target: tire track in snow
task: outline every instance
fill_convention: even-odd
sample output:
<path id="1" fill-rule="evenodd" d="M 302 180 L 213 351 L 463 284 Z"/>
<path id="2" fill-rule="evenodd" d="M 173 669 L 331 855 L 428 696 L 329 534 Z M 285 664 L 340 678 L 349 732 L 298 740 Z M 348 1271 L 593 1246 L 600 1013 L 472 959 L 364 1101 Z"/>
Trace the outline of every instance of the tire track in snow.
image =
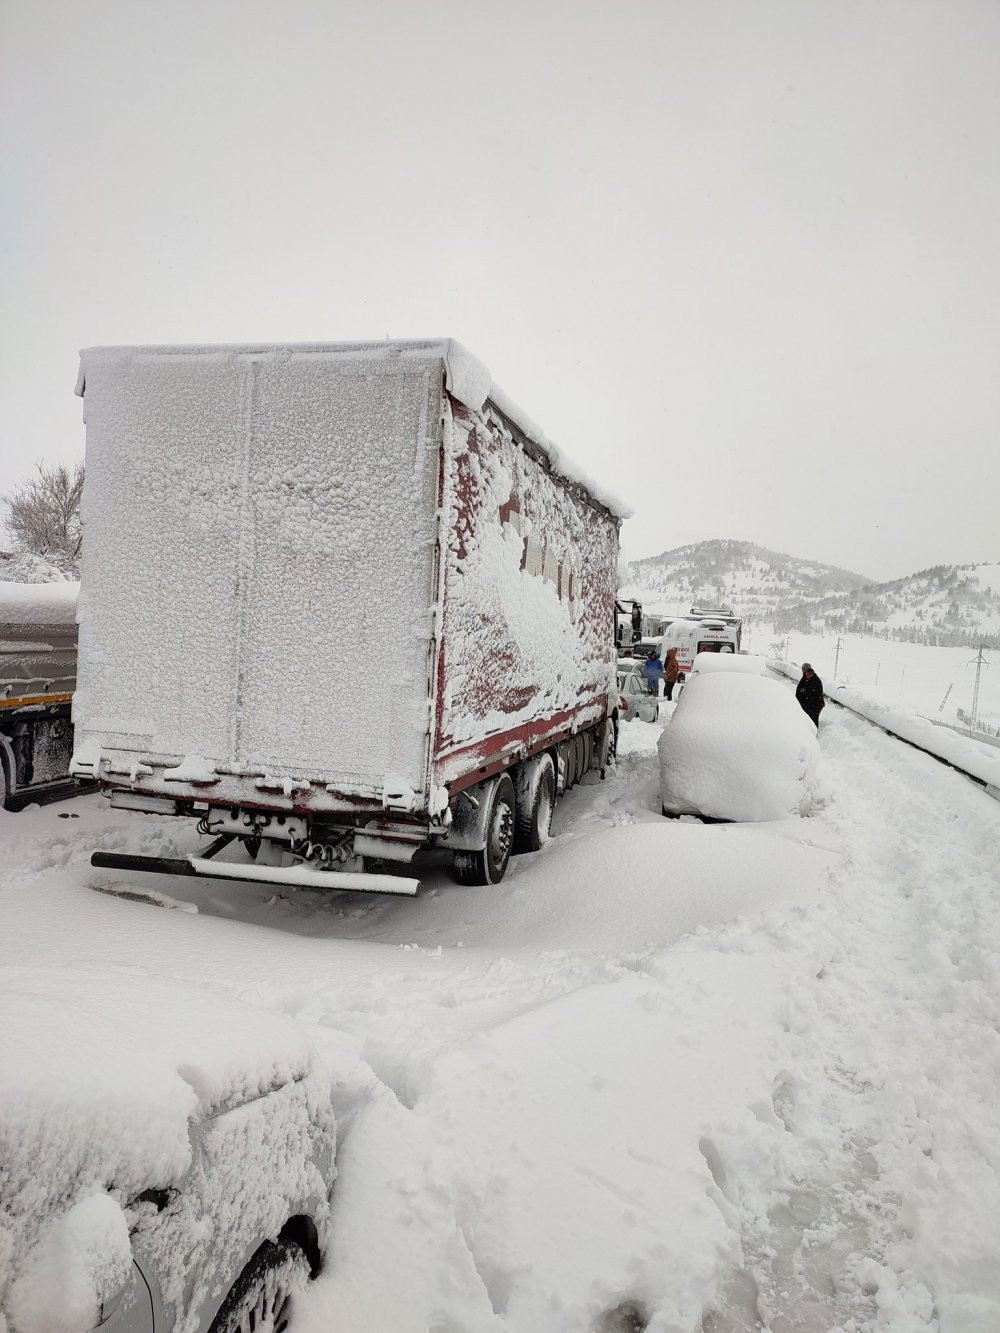
<path id="1" fill-rule="evenodd" d="M 785 1130 L 774 1137 L 774 1157 L 743 1174 L 739 1211 L 749 1266 L 758 1285 L 756 1302 L 719 1315 L 721 1330 L 766 1327 L 774 1333 L 882 1329 L 908 1333 L 928 1329 L 991 1333 L 1000 1326 L 1000 1263 L 996 1238 L 1000 1207 L 1000 879 L 997 868 L 1000 808 L 957 775 L 844 713 L 825 719 L 821 737 L 834 796 L 816 824 L 827 826 L 846 856 L 833 875 L 829 902 L 779 931 L 772 941 L 812 959 L 808 977 L 789 991 L 786 1018 L 787 1074 L 774 1091 L 774 1110 Z M 741 1145 L 723 1142 L 719 1149 L 739 1164 Z"/>

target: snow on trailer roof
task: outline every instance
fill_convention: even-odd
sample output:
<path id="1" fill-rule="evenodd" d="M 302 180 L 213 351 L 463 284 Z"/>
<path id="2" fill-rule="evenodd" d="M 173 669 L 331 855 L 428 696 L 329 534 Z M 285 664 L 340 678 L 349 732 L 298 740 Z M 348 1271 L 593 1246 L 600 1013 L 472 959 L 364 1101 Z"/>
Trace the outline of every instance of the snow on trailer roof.
<path id="1" fill-rule="evenodd" d="M 68 581 L 34 584 L 0 582 L 0 624 L 29 625 L 73 625 L 76 621 L 77 600 L 80 587 L 79 581 Z"/>
<path id="2" fill-rule="evenodd" d="M 553 471 L 581 488 L 619 519 L 629 518 L 635 511 L 572 462 L 532 419 L 493 381 L 490 370 L 453 337 L 415 340 L 390 340 L 377 342 L 240 344 L 142 345 L 99 346 L 81 350 L 76 395 L 85 397 L 87 363 L 99 357 L 180 355 L 185 356 L 249 356 L 330 354 L 367 361 L 432 360 L 442 360 L 447 391 L 471 411 L 481 413 L 488 402 L 545 455 Z"/>

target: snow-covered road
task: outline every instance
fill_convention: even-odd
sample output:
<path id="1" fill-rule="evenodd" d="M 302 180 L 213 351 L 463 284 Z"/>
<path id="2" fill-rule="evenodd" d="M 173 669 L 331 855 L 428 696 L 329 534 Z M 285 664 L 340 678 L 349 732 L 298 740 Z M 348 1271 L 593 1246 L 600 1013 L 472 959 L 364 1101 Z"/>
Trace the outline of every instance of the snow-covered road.
<path id="1" fill-rule="evenodd" d="M 194 981 L 295 1016 L 329 1064 L 342 1129 L 332 1251 L 300 1314 L 303 1333 L 334 1328 L 453 1333 L 492 1329 L 536 1333 L 642 1328 L 713 1333 L 881 1328 L 896 1332 L 995 1333 L 1000 1327 L 1000 838 L 1000 806 L 963 778 L 832 707 L 822 720 L 827 803 L 812 819 L 771 826 L 709 826 L 661 819 L 656 788 L 655 728 L 636 721 L 625 728 L 618 772 L 568 795 L 557 817 L 555 840 L 493 888 L 461 888 L 432 866 L 417 900 L 279 893 L 248 885 L 116 876 L 89 868 L 92 847 L 170 852 L 188 837 L 174 821 L 119 814 L 94 796 L 0 818 L 0 963 L 95 967 L 109 978 L 141 971 Z M 143 887 L 163 895 L 167 908 L 112 896 Z"/>

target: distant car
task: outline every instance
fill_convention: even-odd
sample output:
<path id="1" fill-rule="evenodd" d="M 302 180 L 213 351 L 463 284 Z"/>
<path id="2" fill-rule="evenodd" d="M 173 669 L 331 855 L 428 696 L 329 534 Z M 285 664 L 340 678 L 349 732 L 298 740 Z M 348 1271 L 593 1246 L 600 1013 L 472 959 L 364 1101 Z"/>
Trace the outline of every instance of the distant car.
<path id="1" fill-rule="evenodd" d="M 303 1033 L 291 1019 L 237 1001 L 152 979 L 103 973 L 4 969 L 0 974 L 0 1069 L 0 1155 L 4 1170 L 4 1207 L 0 1215 L 0 1327 L 15 1333 L 100 1329 L 102 1333 L 244 1333 L 284 1329 L 299 1288 L 320 1269 L 328 1225 L 335 1138 L 328 1077 L 317 1067 Z"/>
<path id="2" fill-rule="evenodd" d="M 633 662 L 629 670 L 618 670 L 619 708 L 619 721 L 629 721 L 637 718 L 649 722 L 656 722 L 658 715 L 658 698 L 649 692 L 642 664 Z"/>
<path id="3" fill-rule="evenodd" d="M 645 660 L 651 654 L 660 657 L 663 641 L 663 637 L 659 636 L 642 638 L 634 643 L 632 647 L 633 657 Z"/>
<path id="4" fill-rule="evenodd" d="M 662 812 L 670 816 L 689 814 L 703 818 L 730 821 L 768 821 L 808 814 L 814 798 L 819 749 L 814 728 L 786 684 L 769 677 L 736 669 L 739 657 L 729 657 L 729 668 L 711 668 L 692 674 L 658 744 Z"/>

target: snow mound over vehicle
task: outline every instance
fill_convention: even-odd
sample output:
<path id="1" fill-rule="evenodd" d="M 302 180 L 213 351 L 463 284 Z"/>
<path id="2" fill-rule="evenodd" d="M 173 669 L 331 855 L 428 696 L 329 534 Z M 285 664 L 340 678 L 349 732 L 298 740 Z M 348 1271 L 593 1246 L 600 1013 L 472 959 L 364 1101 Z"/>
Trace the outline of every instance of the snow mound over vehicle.
<path id="1" fill-rule="evenodd" d="M 786 687 L 778 680 L 729 672 L 711 673 L 690 679 L 658 745 L 663 808 L 670 814 L 692 813 L 711 818 L 751 822 L 786 819 L 808 813 L 815 798 L 819 751 L 815 729 Z"/>
<path id="2" fill-rule="evenodd" d="M 696 654 L 692 667 L 692 675 L 724 672 L 736 674 L 763 675 L 767 667 L 766 659 L 758 655 L 706 652 Z"/>

